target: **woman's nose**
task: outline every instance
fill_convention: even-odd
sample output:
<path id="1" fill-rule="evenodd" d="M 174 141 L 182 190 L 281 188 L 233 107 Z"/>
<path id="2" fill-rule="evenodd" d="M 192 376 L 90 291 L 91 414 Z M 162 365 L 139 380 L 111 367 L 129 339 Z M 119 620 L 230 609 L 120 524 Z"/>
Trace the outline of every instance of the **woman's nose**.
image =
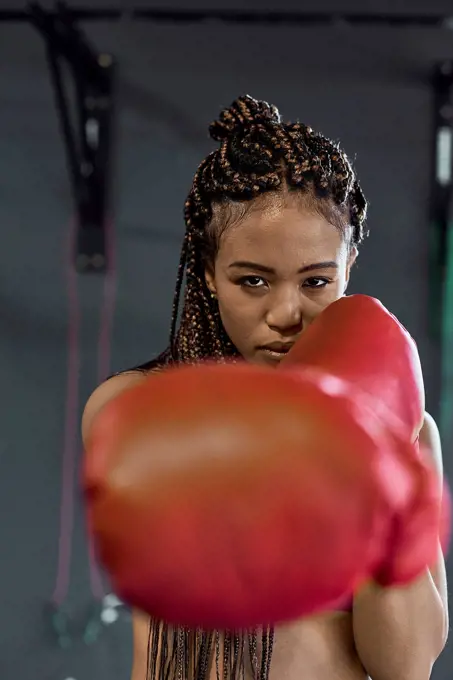
<path id="1" fill-rule="evenodd" d="M 288 293 L 277 298 L 268 311 L 266 320 L 269 328 L 283 336 L 295 335 L 301 331 L 303 323 L 303 307 L 300 293 L 296 295 Z"/>

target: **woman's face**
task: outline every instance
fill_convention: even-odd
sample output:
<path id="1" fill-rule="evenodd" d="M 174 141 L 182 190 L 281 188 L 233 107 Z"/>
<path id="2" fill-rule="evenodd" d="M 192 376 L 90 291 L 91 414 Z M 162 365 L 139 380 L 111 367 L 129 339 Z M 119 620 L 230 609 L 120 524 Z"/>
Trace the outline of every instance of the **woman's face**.
<path id="1" fill-rule="evenodd" d="M 209 289 L 217 297 L 221 318 L 227 334 L 244 359 L 250 362 L 275 366 L 301 334 L 326 307 L 344 294 L 356 252 L 351 252 L 338 230 L 321 216 L 295 205 L 271 204 L 261 210 L 251 211 L 237 224 L 227 229 L 222 236 L 213 270 L 206 270 L 206 281 Z"/>

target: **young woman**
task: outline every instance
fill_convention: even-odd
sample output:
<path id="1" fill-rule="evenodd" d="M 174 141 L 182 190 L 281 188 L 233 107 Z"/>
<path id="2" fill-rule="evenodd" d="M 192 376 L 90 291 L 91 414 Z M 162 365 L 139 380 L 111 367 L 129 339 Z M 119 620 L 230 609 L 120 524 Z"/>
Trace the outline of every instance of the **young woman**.
<path id="1" fill-rule="evenodd" d="M 220 144 L 199 166 L 185 206 L 186 229 L 178 272 L 169 348 L 149 363 L 113 377 L 94 392 L 86 406 L 83 421 L 84 437 L 100 409 L 112 398 L 148 375 L 176 363 L 195 363 L 207 357 L 220 361 L 237 356 L 250 362 L 275 366 L 319 313 L 344 294 L 363 237 L 367 203 L 347 157 L 334 143 L 302 124 L 283 123 L 275 106 L 242 96 L 210 126 L 211 137 Z M 328 612 L 277 628 L 252 631 L 219 631 L 211 633 L 173 629 L 138 612 L 134 613 L 134 659 L 132 680 L 194 680 L 245 677 L 276 680 L 363 680 L 369 675 L 374 680 L 428 680 L 433 664 L 445 645 L 448 626 L 446 582 L 443 558 L 440 549 L 438 563 L 414 584 L 403 589 L 384 589 L 372 584 L 356 594 L 346 611 Z M 427 415 L 420 436 L 442 478 L 442 467 L 438 431 L 432 419 Z M 179 318 L 180 294 L 185 280 L 183 310 Z"/>

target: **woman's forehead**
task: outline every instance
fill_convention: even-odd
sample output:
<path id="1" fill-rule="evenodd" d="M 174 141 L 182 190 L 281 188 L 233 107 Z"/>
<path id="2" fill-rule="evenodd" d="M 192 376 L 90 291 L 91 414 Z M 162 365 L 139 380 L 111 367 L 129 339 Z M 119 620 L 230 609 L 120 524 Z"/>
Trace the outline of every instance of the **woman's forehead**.
<path id="1" fill-rule="evenodd" d="M 225 231 L 221 239 L 218 257 L 234 257 L 240 253 L 242 257 L 248 254 L 261 254 L 272 259 L 284 257 L 291 258 L 292 253 L 299 255 L 305 252 L 308 256 L 312 253 L 323 251 L 335 252 L 343 244 L 343 238 L 338 229 L 327 221 L 322 215 L 295 207 L 263 206 L 262 210 L 255 210 L 248 213 L 241 221 Z"/>

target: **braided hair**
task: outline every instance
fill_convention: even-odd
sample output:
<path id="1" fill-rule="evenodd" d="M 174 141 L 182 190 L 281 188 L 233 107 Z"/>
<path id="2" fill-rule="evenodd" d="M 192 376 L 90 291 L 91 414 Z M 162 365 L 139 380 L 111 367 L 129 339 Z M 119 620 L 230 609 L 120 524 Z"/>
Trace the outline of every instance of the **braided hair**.
<path id="1" fill-rule="evenodd" d="M 221 145 L 201 162 L 184 206 L 186 230 L 182 246 L 174 298 L 169 347 L 160 356 L 142 367 L 147 370 L 158 369 L 173 364 L 192 364 L 209 357 L 220 362 L 238 354 L 223 328 L 216 300 L 210 294 L 204 278 L 206 266 L 214 263 L 222 233 L 231 221 L 239 219 L 260 200 L 276 192 L 291 192 L 296 198 L 301 197 L 344 232 L 348 231 L 350 245 L 357 246 L 363 241 L 367 203 L 347 156 L 335 143 L 301 123 L 283 123 L 276 107 L 245 95 L 238 99 L 210 125 L 210 136 Z M 255 680 L 268 680 L 273 641 L 273 628 L 267 627 L 252 631 L 203 632 L 170 627 L 162 622 L 152 621 L 150 626 L 148 656 L 148 677 L 154 680 L 203 680 L 209 676 L 214 657 L 218 680 L 233 680 L 243 676 L 247 665 Z M 185 278 L 184 299 L 180 316 L 178 311 Z"/>
<path id="2" fill-rule="evenodd" d="M 195 175 L 191 189 L 184 206 L 186 230 L 182 246 L 173 305 L 169 348 L 152 362 L 156 367 L 176 363 L 195 363 L 207 357 L 221 362 L 227 357 L 238 355 L 222 326 L 217 303 L 206 286 L 204 275 L 207 262 L 213 262 L 218 248 L 220 237 L 232 214 L 243 216 L 249 207 L 271 192 L 289 191 L 298 196 L 311 200 L 312 205 L 340 228 L 351 230 L 350 244 L 357 247 L 364 238 L 367 203 L 348 158 L 338 145 L 301 123 L 283 123 L 277 107 L 244 95 L 222 112 L 209 128 L 211 138 L 219 142 L 220 146 L 203 160 Z M 184 300 L 180 316 L 178 310 L 185 276 Z"/>

